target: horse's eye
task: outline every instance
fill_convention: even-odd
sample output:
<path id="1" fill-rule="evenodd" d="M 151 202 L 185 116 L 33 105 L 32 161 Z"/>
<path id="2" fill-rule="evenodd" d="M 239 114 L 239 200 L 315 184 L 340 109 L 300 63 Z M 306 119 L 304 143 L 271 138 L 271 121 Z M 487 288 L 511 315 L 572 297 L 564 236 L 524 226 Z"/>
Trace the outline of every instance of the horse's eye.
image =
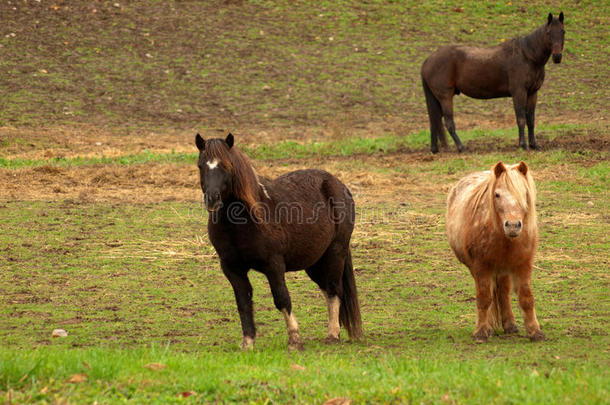
<path id="1" fill-rule="evenodd" d="M 500 194 L 496 192 L 495 194 L 495 198 L 500 198 Z"/>

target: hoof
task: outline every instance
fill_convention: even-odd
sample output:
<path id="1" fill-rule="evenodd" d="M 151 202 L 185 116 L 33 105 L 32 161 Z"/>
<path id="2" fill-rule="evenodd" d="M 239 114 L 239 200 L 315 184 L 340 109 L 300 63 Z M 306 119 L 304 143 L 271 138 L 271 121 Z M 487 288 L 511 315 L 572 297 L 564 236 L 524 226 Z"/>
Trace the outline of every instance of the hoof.
<path id="1" fill-rule="evenodd" d="M 504 327 L 504 330 L 505 334 L 518 334 L 518 328 L 514 323 L 510 323 L 510 324 Z"/>
<path id="2" fill-rule="evenodd" d="M 439 149 L 437 148 L 431 148 L 431 153 L 433 154 L 437 154 L 439 151 Z"/>
<path id="3" fill-rule="evenodd" d="M 302 351 L 304 350 L 304 346 L 302 342 L 300 341 L 296 342 L 289 342 L 288 345 L 288 350 L 291 351 Z"/>
<path id="4" fill-rule="evenodd" d="M 337 337 L 330 335 L 328 335 L 325 339 L 325 344 L 331 345 L 340 343 L 340 339 L 337 335 Z"/>
<path id="5" fill-rule="evenodd" d="M 458 153 L 460 153 L 467 152 L 468 150 L 464 145 L 460 145 L 458 146 L 457 147 Z"/>
<path id="6" fill-rule="evenodd" d="M 536 144 L 530 144 L 530 149 L 534 150 L 538 150 L 540 149 L 538 145 Z"/>
<path id="7" fill-rule="evenodd" d="M 487 343 L 489 334 L 488 335 L 488 331 L 484 329 L 481 329 L 473 335 L 473 340 L 474 338 L 475 343 Z"/>
<path id="8" fill-rule="evenodd" d="M 254 349 L 254 339 L 250 337 L 244 336 L 240 345 L 240 348 L 245 351 Z"/>
<path id="9" fill-rule="evenodd" d="M 526 151 L 530 149 L 529 148 L 527 144 L 520 144 L 519 147 Z"/>
<path id="10" fill-rule="evenodd" d="M 304 349 L 304 346 L 302 342 L 298 333 L 292 333 L 289 335 L 288 344 L 288 349 L 291 351 L 300 351 Z"/>
<path id="11" fill-rule="evenodd" d="M 529 336 L 530 340 L 530 341 L 535 342 L 544 341 L 545 339 L 545 337 L 542 331 L 538 330 L 533 333 L 533 334 Z"/>

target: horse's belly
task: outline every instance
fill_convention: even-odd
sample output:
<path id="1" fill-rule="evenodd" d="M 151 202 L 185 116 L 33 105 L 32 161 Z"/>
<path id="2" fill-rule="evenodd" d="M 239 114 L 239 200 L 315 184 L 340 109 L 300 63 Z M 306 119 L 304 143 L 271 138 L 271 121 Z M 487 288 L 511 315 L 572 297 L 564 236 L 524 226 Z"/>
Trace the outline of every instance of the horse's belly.
<path id="1" fill-rule="evenodd" d="M 293 234 L 289 248 L 285 252 L 284 257 L 287 271 L 294 271 L 308 268 L 317 262 L 326 251 L 331 244 L 335 236 L 333 227 L 329 225 L 327 229 L 323 229 L 327 227 L 304 227 Z"/>
<path id="2" fill-rule="evenodd" d="M 509 97 L 508 80 L 504 70 L 495 63 L 487 61 L 469 60 L 470 64 L 465 62 L 456 78 L 456 89 L 470 97 L 480 99 L 486 99 L 504 97 Z"/>
<path id="3" fill-rule="evenodd" d="M 508 83 L 506 83 L 501 78 L 493 77 L 487 77 L 483 76 L 478 79 L 472 78 L 465 78 L 456 82 L 456 89 L 467 96 L 478 99 L 488 99 L 504 97 L 510 97 L 511 95 L 508 89 Z"/>

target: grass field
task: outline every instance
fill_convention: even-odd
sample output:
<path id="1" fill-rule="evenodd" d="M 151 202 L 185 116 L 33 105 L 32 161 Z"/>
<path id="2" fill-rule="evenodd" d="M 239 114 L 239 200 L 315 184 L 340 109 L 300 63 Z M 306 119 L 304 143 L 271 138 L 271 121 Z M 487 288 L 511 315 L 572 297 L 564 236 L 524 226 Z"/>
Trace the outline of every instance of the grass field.
<path id="1" fill-rule="evenodd" d="M 583 1 L 574 7 L 556 2 L 302 2 L 238 1 L 42 2 L 0 3 L 0 272 L 0 403 L 349 403 L 608 403 L 610 380 L 610 296 L 610 226 L 609 39 L 610 7 L 603 1 Z M 193 135 L 197 130 L 207 137 L 233 132 L 262 175 L 271 177 L 301 168 L 318 167 L 337 175 L 354 192 L 358 221 L 351 241 L 366 335 L 361 341 L 326 346 L 326 307 L 323 297 L 304 272 L 290 273 L 287 281 L 306 350 L 288 352 L 284 323 L 262 275 L 251 273 L 258 335 L 254 352 L 240 352 L 241 329 L 232 291 L 206 235 L 207 213 L 202 209 Z M 547 341 L 533 344 L 525 336 L 518 313 L 519 336 L 496 335 L 483 345 L 474 344 L 475 292 L 471 276 L 452 254 L 444 233 L 445 198 L 451 184 L 467 173 L 488 168 L 498 161 L 527 161 L 537 182 L 540 242 L 532 280 L 537 312 Z M 540 153 L 517 151 L 517 130 L 510 100 L 456 99 L 456 125 L 470 153 L 459 155 L 452 149 L 429 155 L 428 125 L 418 72 L 423 58 L 440 44 L 454 41 L 488 46 L 533 29 L 562 7 L 566 17 L 566 47 L 562 65 L 549 65 L 537 112 Z M 65 328 L 69 337 L 51 338 L 55 328 Z"/>

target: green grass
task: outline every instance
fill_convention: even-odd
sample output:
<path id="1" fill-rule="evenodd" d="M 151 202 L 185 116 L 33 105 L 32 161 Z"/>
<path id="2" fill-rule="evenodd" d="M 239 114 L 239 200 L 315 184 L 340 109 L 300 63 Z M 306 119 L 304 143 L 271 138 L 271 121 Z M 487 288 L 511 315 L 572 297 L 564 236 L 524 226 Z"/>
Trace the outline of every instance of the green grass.
<path id="1" fill-rule="evenodd" d="M 580 364 L 556 360 L 557 355 L 545 354 L 546 364 L 534 364 L 517 359 L 508 361 L 483 359 L 464 363 L 448 353 L 439 355 L 438 350 L 418 352 L 415 358 L 408 351 L 389 355 L 330 349 L 318 346 L 307 353 L 289 354 L 279 348 L 272 348 L 262 353 L 205 353 L 182 354 L 161 348 L 145 348 L 129 351 L 103 349 L 69 350 L 46 348 L 23 355 L 0 349 L 0 374 L 6 378 L 1 384 L 11 386 L 10 394 L 18 403 L 67 399 L 73 402 L 137 402 L 160 403 L 242 402 L 255 403 L 283 402 L 320 403 L 330 398 L 347 397 L 356 402 L 395 403 L 427 402 L 552 404 L 560 397 L 563 403 L 601 403 L 608 393 L 603 375 L 605 370 L 594 366 L 584 367 Z M 86 374 L 87 382 L 78 384 L 64 382 L 76 374 Z M 539 356 L 539 347 L 531 346 L 515 354 Z M 162 370 L 150 370 L 144 366 L 153 362 L 166 365 Z M 24 386 L 30 387 L 25 393 L 19 389 Z M 183 399 L 183 393 L 192 393 L 187 399 Z M 55 376 L 51 382 L 45 378 L 49 375 Z"/>

